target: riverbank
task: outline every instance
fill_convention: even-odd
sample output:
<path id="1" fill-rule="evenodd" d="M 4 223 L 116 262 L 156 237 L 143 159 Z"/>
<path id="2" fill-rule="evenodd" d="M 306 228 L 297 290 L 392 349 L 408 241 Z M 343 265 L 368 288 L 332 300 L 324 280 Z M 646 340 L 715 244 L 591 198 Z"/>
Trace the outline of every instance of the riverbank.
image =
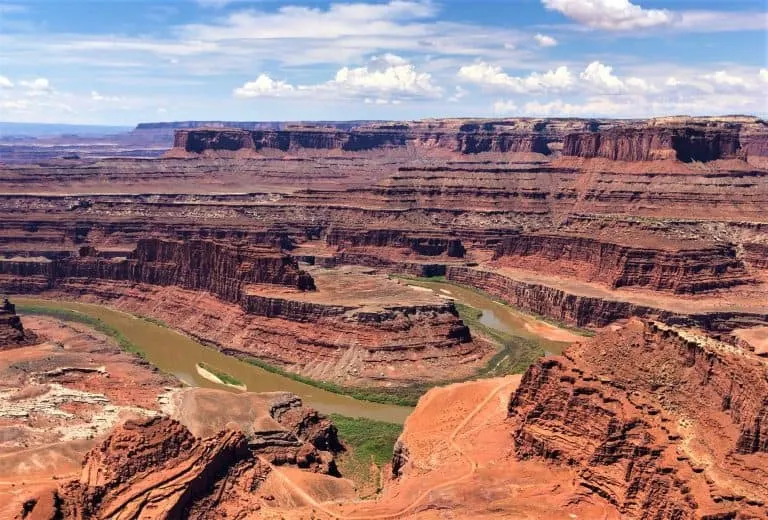
<path id="1" fill-rule="evenodd" d="M 203 346 L 198 339 L 180 333 L 161 320 L 153 317 L 139 316 L 142 322 L 160 329 L 165 329 L 187 339 L 185 348 L 189 348 L 191 343 L 206 349 L 213 355 L 218 355 L 215 361 L 228 359 L 226 366 L 218 362 L 217 367 L 228 366 L 224 372 L 242 383 L 243 378 L 232 371 L 232 360 L 242 359 L 242 365 L 249 365 L 301 386 L 292 390 L 299 395 L 307 394 L 309 387 L 354 400 L 401 408 L 395 415 L 401 418 L 394 422 L 401 422 L 423 394 L 433 387 L 486 377 L 493 377 L 522 372 L 537 358 L 548 353 L 560 353 L 568 343 L 551 341 L 538 335 L 542 322 L 535 322 L 537 327 L 530 326 L 531 318 L 521 321 L 514 310 L 473 289 L 437 281 L 449 285 L 453 291 L 471 291 L 471 295 L 464 293 L 460 295 L 479 307 L 483 307 L 479 316 L 467 305 L 457 304 L 462 318 L 475 334 L 497 345 L 498 351 L 486 363 L 471 374 L 450 379 L 392 387 L 360 387 L 343 385 L 325 380 L 311 378 L 269 363 L 259 358 L 242 356 L 237 358 L 219 353 L 217 345 Z M 108 308 L 100 305 L 73 303 L 68 305 L 81 306 L 74 310 L 61 308 L 67 303 L 17 296 L 21 310 L 31 312 L 50 311 L 64 317 L 92 321 L 96 326 L 108 327 L 103 320 L 88 318 L 88 312 L 94 313 L 94 308 Z M 176 371 L 176 375 L 185 383 L 195 386 L 227 385 L 221 380 L 200 371 L 195 365 L 190 370 Z M 282 389 L 285 385 L 260 389 L 261 385 L 246 384 L 249 391 L 268 391 Z M 437 280 L 408 278 L 407 282 L 428 287 Z M 559 336 L 547 336 L 572 339 L 578 337 L 562 329 L 557 329 Z M 154 362 L 164 364 L 165 357 L 156 353 L 153 357 Z M 125 345 L 132 351 L 142 352 L 140 348 L 133 343 Z M 119 336 L 113 326 L 111 331 L 118 340 L 126 341 L 125 335 Z M 389 421 L 389 417 L 378 415 L 372 419 L 381 419 Z M 346 413 L 351 416 L 368 416 L 360 413 Z M 442 295 L 455 300 L 459 299 L 452 295 Z M 136 319 L 137 315 L 125 313 L 130 317 Z M 232 390 L 237 390 L 236 385 L 227 387 Z M 442 286 L 437 289 L 447 292 Z M 321 404 L 318 409 L 325 411 Z"/>
<path id="2" fill-rule="evenodd" d="M 216 367 L 242 383 L 252 392 L 286 391 L 298 395 L 306 404 L 325 414 L 335 413 L 349 417 L 360 417 L 392 423 L 402 423 L 412 410 L 411 407 L 360 400 L 341 393 L 336 393 L 280 374 L 277 369 L 268 370 L 205 346 L 187 336 L 157 324 L 158 320 L 150 321 L 102 305 L 48 300 L 18 296 L 14 298 L 20 312 L 47 314 L 64 320 L 68 318 L 101 327 L 113 333 L 118 332 L 125 345 L 129 344 L 133 351 L 140 352 L 147 361 L 189 385 L 211 388 L 236 389 L 218 384 L 200 375 L 196 364 L 201 363 Z M 400 402 L 417 402 L 417 396 L 411 401 L 400 400 Z"/>
<path id="3" fill-rule="evenodd" d="M 523 337 L 530 336 L 554 343 L 568 344 L 581 339 L 594 336 L 595 332 L 587 329 L 572 326 L 551 318 L 520 309 L 480 289 L 448 280 L 444 276 L 428 277 L 416 277 L 401 275 L 390 275 L 410 285 L 431 289 L 441 295 L 484 310 L 490 310 L 495 305 L 508 316 L 499 321 L 506 321 L 512 330 L 506 331 Z M 482 302 L 475 301 L 475 306 L 467 300 L 474 300 L 472 295 L 486 301 Z M 453 295 L 456 291 L 460 292 L 460 296 Z"/>

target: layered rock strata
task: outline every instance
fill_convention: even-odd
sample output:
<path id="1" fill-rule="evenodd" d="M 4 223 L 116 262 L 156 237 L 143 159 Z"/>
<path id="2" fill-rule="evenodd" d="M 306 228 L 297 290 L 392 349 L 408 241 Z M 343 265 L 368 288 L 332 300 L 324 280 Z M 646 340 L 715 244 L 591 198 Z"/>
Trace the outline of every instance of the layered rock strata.
<path id="1" fill-rule="evenodd" d="M 15 306 L 5 297 L 0 305 L 0 349 L 7 349 L 31 344 L 35 342 L 37 338 L 34 333 L 25 330 L 20 318 L 16 315 Z"/>
<path id="2" fill-rule="evenodd" d="M 564 357 L 541 360 L 529 369 L 509 404 L 517 457 L 573 468 L 583 492 L 576 500 L 589 500 L 589 495 L 598 495 L 624 518 L 747 518 L 768 515 L 768 492 L 766 474 L 765 416 L 768 391 L 765 375 L 768 368 L 764 361 L 702 335 L 658 325 L 632 321 L 627 328 L 598 337 L 594 341 L 570 347 Z"/>
<path id="3" fill-rule="evenodd" d="M 170 519 L 179 518 L 219 518 L 223 515 L 239 517 L 256 514 L 265 502 L 264 496 L 259 496 L 259 489 L 273 470 L 273 463 L 281 457 L 273 450 L 266 456 L 237 429 L 226 429 L 205 439 L 195 438 L 181 423 L 165 418 L 152 418 L 139 421 L 130 421 L 115 429 L 101 445 L 87 454 L 80 477 L 62 484 L 59 488 L 29 499 L 19 517 L 45 519 L 64 518 L 73 519 L 121 517 Z"/>
<path id="4" fill-rule="evenodd" d="M 616 122 L 595 120 L 453 120 L 421 121 L 365 125 L 345 131 L 332 128 L 304 127 L 280 130 L 208 129 L 177 130 L 173 151 L 197 154 L 207 151 L 219 152 L 277 150 L 284 152 L 307 149 L 357 152 L 409 147 L 439 149 L 461 154 L 530 152 L 546 155 L 561 151 L 563 155 L 588 158 L 599 157 L 622 161 L 642 161 L 658 159 L 675 159 L 685 162 L 706 162 L 724 158 L 745 157 L 749 154 L 761 155 L 765 145 L 760 135 L 765 132 L 765 123 L 753 118 L 710 119 L 702 118 L 669 118 L 661 120 Z"/>
<path id="5" fill-rule="evenodd" d="M 520 234 L 506 239 L 497 247 L 494 257 L 497 264 L 542 272 L 554 272 L 582 280 L 602 282 L 613 288 L 632 286 L 643 287 L 658 291 L 669 291 L 677 293 L 696 293 L 755 282 L 749 276 L 742 260 L 738 259 L 735 248 L 729 245 L 714 245 L 706 248 L 693 246 L 688 248 L 673 250 L 615 244 L 580 236 L 530 235 Z"/>

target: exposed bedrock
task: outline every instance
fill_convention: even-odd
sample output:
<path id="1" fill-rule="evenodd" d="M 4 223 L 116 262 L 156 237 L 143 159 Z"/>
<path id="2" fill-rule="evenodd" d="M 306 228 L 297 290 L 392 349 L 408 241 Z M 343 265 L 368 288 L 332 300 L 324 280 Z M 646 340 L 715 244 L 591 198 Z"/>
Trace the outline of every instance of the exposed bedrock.
<path id="1" fill-rule="evenodd" d="M 524 268 L 535 271 L 571 276 L 582 280 L 603 282 L 612 287 L 634 286 L 678 293 L 696 293 L 753 282 L 741 260 L 737 258 L 736 250 L 732 245 L 690 246 L 686 249 L 666 250 L 648 247 L 623 245 L 576 236 L 548 235 L 520 235 L 508 237 L 497 247 L 494 258 L 502 265 Z"/>
<path id="2" fill-rule="evenodd" d="M 318 127 L 298 127 L 280 130 L 206 129 L 182 129 L 176 131 L 175 150 L 186 153 L 201 153 L 205 151 L 272 150 L 285 152 L 305 149 L 346 151 L 357 152 L 412 147 L 465 154 L 530 152 L 548 155 L 562 150 L 563 155 L 589 158 L 600 157 L 623 161 L 644 161 L 660 159 L 675 159 L 685 162 L 699 161 L 704 162 L 725 158 L 746 158 L 748 154 L 762 156 L 766 150 L 765 123 L 756 118 L 670 118 L 642 121 L 572 120 L 550 119 L 543 120 L 523 119 L 497 120 L 443 120 L 396 123 L 374 123 L 346 130 Z"/>
<path id="3" fill-rule="evenodd" d="M 569 324 L 581 327 L 603 327 L 615 321 L 635 316 L 656 319 L 673 324 L 697 326 L 713 332 L 729 332 L 736 328 L 768 323 L 768 314 L 736 311 L 672 311 L 649 304 L 641 304 L 609 298 L 576 294 L 540 283 L 518 280 L 502 274 L 484 270 L 458 266 L 448 266 L 446 270 L 446 278 L 457 283 L 477 288 L 512 305 L 536 314 L 556 319 Z"/>
<path id="4" fill-rule="evenodd" d="M 48 260 L 28 260 L 24 259 L 0 261 L 0 274 L 43 278 L 51 289 L 56 287 L 60 281 L 67 278 L 102 279 L 138 282 L 162 286 L 173 285 L 189 289 L 209 291 L 226 301 L 240 302 L 245 285 L 265 283 L 292 287 L 299 290 L 314 290 L 314 282 L 309 274 L 300 270 L 295 260 L 276 251 L 201 240 L 175 241 L 156 239 L 141 239 L 127 258 L 106 258 L 97 254 L 95 249 L 87 247 L 80 248 L 80 255 Z"/>
<path id="5" fill-rule="evenodd" d="M 408 249 L 419 255 L 428 256 L 437 256 L 444 255 L 457 258 L 463 257 L 466 251 L 460 239 L 441 236 L 432 236 L 411 231 L 388 229 L 358 230 L 334 228 L 327 233 L 326 238 L 327 244 L 336 246 L 363 247 L 398 247 Z"/>
<path id="6" fill-rule="evenodd" d="M 760 269 L 768 270 L 768 244 L 754 243 L 744 243 L 744 255 L 745 261 L 755 268 Z"/>
<path id="7" fill-rule="evenodd" d="M 742 157 L 747 153 L 740 147 L 738 127 L 728 128 L 667 128 L 656 127 L 635 129 L 614 129 L 602 132 L 570 134 L 565 137 L 562 155 L 589 158 L 600 157 L 621 161 L 641 161 L 675 159 L 685 162 L 706 162 L 726 158 Z"/>
<path id="8" fill-rule="evenodd" d="M 707 337 L 691 332 L 633 319 L 627 327 L 570 347 L 563 356 L 540 360 L 529 369 L 509 403 L 509 414 L 513 423 L 515 450 L 519 458 L 545 461 L 549 464 L 573 468 L 585 495 L 574 498 L 580 501 L 595 493 L 618 510 L 622 518 L 690 519 L 697 518 L 757 518 L 768 514 L 768 475 L 765 464 L 768 398 L 765 361 Z"/>
<path id="9" fill-rule="evenodd" d="M 122 280 L 84 278 L 62 278 L 52 288 L 45 277 L 37 276 L 0 275 L 0 290 L 16 293 L 38 294 L 50 298 L 70 299 L 108 304 L 124 311 L 160 319 L 167 324 L 227 353 L 245 359 L 256 358 L 306 376 L 351 385 L 407 384 L 424 381 L 437 381 L 454 378 L 459 374 L 469 376 L 492 355 L 493 347 L 485 342 L 472 340 L 468 327 L 461 321 L 452 302 L 440 302 L 432 304 L 342 305 L 330 302 L 302 301 L 289 293 L 283 296 L 266 296 L 247 290 L 240 302 L 226 302 L 209 292 L 183 289 L 177 286 L 158 286 Z"/>
<path id="10" fill-rule="evenodd" d="M 328 419 L 303 406 L 294 395 L 278 399 L 270 413 L 273 418 L 261 417 L 248 428 L 254 430 L 248 437 L 233 422 L 226 428 L 203 438 L 195 437 L 182 423 L 163 417 L 128 421 L 114 429 L 104 441 L 86 455 L 80 477 L 60 484 L 58 488 L 29 499 L 18 518 L 52 519 L 123 518 L 156 518 L 161 519 L 241 517 L 257 512 L 265 502 L 258 490 L 269 477 L 274 465 L 291 465 L 315 472 L 337 474 L 332 455 L 343 449 L 338 441 L 335 428 Z M 202 390 L 200 406 L 209 406 L 216 401 L 209 390 Z M 258 402 L 260 394 L 249 394 Z"/>
<path id="11" fill-rule="evenodd" d="M 24 329 L 21 319 L 16 315 L 15 306 L 6 297 L 0 303 L 0 350 L 23 346 L 33 344 L 37 339 L 35 334 Z"/>

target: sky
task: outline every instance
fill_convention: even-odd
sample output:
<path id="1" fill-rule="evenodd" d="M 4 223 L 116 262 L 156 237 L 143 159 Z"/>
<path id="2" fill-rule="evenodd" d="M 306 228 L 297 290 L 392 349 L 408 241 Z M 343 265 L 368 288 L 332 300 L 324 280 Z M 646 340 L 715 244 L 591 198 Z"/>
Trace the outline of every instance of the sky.
<path id="1" fill-rule="evenodd" d="M 652 117 L 683 114 L 694 115 L 749 114 L 768 117 L 768 0 L 343 0 L 328 2 L 297 0 L 0 0 L 0 121 L 129 125 L 147 121 L 202 120 L 292 120 L 415 119 L 431 117 Z"/>

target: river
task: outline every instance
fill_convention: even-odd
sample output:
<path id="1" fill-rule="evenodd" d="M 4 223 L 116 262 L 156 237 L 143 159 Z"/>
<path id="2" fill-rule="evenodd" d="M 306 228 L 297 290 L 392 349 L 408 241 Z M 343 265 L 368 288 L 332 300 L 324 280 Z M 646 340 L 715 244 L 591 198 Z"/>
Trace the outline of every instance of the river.
<path id="1" fill-rule="evenodd" d="M 305 404 L 327 414 L 334 413 L 352 417 L 362 417 L 401 424 L 412 411 L 410 407 L 373 403 L 326 391 L 265 370 L 201 344 L 188 336 L 138 317 L 100 305 L 15 296 L 11 299 L 16 304 L 71 310 L 99 319 L 119 332 L 145 354 L 147 360 L 162 371 L 173 375 L 186 384 L 193 386 L 234 390 L 205 378 L 197 370 L 197 363 L 204 363 L 236 378 L 252 392 L 287 391 L 299 395 Z M 481 323 L 497 330 L 537 341 L 547 353 L 559 353 L 571 342 L 580 338 L 572 332 L 546 323 L 501 304 L 475 291 L 447 283 L 426 281 L 409 282 L 483 311 Z"/>
<path id="2" fill-rule="evenodd" d="M 99 305 L 41 299 L 18 296 L 14 296 L 10 299 L 16 304 L 72 310 L 99 319 L 119 332 L 142 351 L 149 362 L 164 372 L 173 375 L 190 386 L 236 390 L 210 381 L 197 372 L 197 363 L 204 363 L 231 375 L 243 383 L 252 392 L 287 391 L 300 396 L 305 404 L 325 414 L 335 413 L 351 417 L 364 417 L 387 422 L 402 423 L 413 410 L 409 407 L 374 403 L 323 390 L 265 370 L 201 344 L 189 337 L 175 331 L 129 314 Z"/>
<path id="3" fill-rule="evenodd" d="M 429 289 L 441 296 L 482 311 L 480 323 L 490 328 L 515 336 L 534 341 L 539 344 L 547 354 L 561 354 L 565 348 L 572 342 L 585 339 L 571 330 L 562 328 L 498 302 L 472 289 L 445 282 L 426 280 L 415 280 L 407 279 L 405 283 L 419 287 Z"/>

